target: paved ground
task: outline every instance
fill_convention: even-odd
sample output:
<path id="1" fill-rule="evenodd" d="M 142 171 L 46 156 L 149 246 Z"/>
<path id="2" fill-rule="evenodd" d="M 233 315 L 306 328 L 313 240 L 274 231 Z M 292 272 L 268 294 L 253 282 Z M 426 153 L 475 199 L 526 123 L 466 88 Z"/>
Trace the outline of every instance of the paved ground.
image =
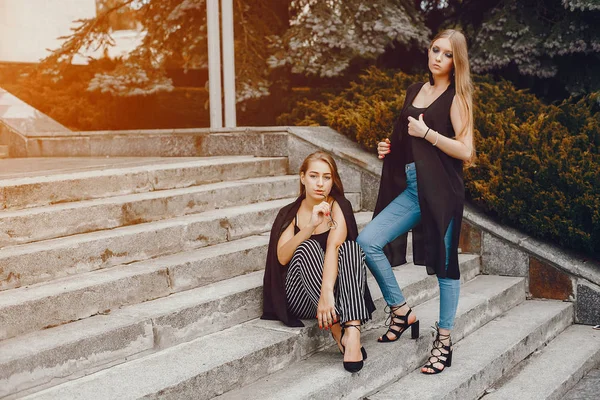
<path id="1" fill-rule="evenodd" d="M 16 158 L 0 160 L 0 180 L 14 178 L 30 177 L 53 174 L 68 173 L 72 171 L 91 170 L 95 170 L 109 168 L 130 167 L 138 165 L 145 165 L 151 162 L 155 164 L 162 163 L 175 163 L 183 161 L 190 161 L 193 159 L 189 157 L 180 158 L 176 157 L 65 157 L 63 158 L 57 157 L 55 158 Z"/>
<path id="2" fill-rule="evenodd" d="M 572 389 L 565 395 L 562 400 L 587 400 L 596 399 L 600 398 L 600 367 L 592 370 Z"/>

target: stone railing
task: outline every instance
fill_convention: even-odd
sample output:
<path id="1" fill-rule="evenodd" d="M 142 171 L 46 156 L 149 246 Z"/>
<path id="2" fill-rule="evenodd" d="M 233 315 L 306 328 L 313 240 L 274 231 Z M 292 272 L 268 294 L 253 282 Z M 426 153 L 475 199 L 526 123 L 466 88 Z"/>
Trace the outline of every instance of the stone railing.
<path id="1" fill-rule="evenodd" d="M 27 146 L 28 136 L 41 131 L 55 134 L 72 132 L 70 130 L 56 121 L 29 105 L 0 87 L 0 143 L 10 146 L 10 157 L 24 157 L 29 156 L 27 152 Z"/>
<path id="2" fill-rule="evenodd" d="M 489 274 L 525 277 L 527 281 L 529 296 L 533 298 L 553 299 L 574 302 L 576 307 L 576 322 L 586 324 L 600 324 L 600 265 L 576 255 L 570 254 L 557 247 L 532 238 L 516 230 L 503 226 L 472 207 L 468 205 L 465 209 L 461 234 L 460 247 L 463 252 L 482 254 L 482 273 Z M 290 170 L 296 172 L 303 157 L 312 150 L 322 148 L 334 154 L 345 185 L 349 182 L 349 189 L 361 191 L 363 209 L 372 210 L 375 204 L 381 171 L 381 163 L 376 156 L 362 149 L 356 144 L 330 128 L 318 127 L 291 127 L 287 129 L 290 134 L 289 144 Z"/>

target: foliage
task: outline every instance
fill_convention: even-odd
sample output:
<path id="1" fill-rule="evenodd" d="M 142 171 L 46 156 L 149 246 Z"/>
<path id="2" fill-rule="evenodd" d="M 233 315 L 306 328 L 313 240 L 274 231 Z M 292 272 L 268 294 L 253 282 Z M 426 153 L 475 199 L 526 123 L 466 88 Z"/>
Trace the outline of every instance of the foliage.
<path id="1" fill-rule="evenodd" d="M 405 48 L 414 43 L 425 47 L 430 32 L 424 25 L 422 16 L 409 1 L 397 0 L 347 1 L 339 0 L 327 1 L 295 0 L 290 2 L 290 26 L 282 36 L 278 39 L 273 47 L 276 50 L 269 60 L 271 67 L 291 65 L 293 73 L 315 74 L 324 77 L 338 76 L 349 66 L 350 61 L 358 57 L 372 59 L 384 53 L 386 47 L 394 43 L 400 43 Z"/>
<path id="2" fill-rule="evenodd" d="M 383 137 L 387 137 L 392 128 L 394 115 L 400 110 L 404 100 L 404 89 L 416 78 L 400 72 L 395 74 L 372 67 L 359 76 L 358 82 L 352 82 L 349 87 L 336 94 L 329 93 L 324 96 L 324 100 L 301 100 L 290 113 L 282 114 L 277 120 L 278 125 L 306 125 L 310 126 L 327 125 L 353 139 L 363 146 L 370 149 Z"/>
<path id="3" fill-rule="evenodd" d="M 271 68 L 287 66 L 296 72 L 326 76 L 337 76 L 347 68 L 351 60 L 357 57 L 373 58 L 382 53 L 388 45 L 395 43 L 425 43 L 429 31 L 409 0 L 374 0 L 370 2 L 333 0 L 328 1 L 300 0 L 234 0 L 234 21 L 237 86 L 237 102 L 268 95 L 271 83 Z M 95 75 L 87 90 L 104 92 L 127 96 L 172 90 L 172 82 L 165 76 L 166 67 L 205 68 L 207 64 L 206 0 L 104 0 L 96 18 L 80 20 L 70 36 L 66 37 L 62 46 L 45 59 L 42 69 L 60 78 L 63 67 L 70 64 L 75 55 L 96 48 L 105 48 L 114 44 L 111 34 L 111 27 L 119 13 L 139 24 L 145 33 L 142 43 L 110 73 Z"/>
<path id="4" fill-rule="evenodd" d="M 598 255 L 600 251 L 600 109 L 600 93 L 595 93 L 579 98 L 570 99 L 557 106 L 544 106 L 535 97 L 513 90 L 506 82 L 499 85 L 483 82 L 478 85 L 476 125 L 480 134 L 478 145 L 479 159 L 477 167 L 467 170 L 466 176 L 467 188 L 472 199 L 484 209 L 499 216 L 502 221 L 509 223 L 537 237 L 554 241 L 565 247 Z"/>
<path id="5" fill-rule="evenodd" d="M 475 134 L 478 158 L 474 167 L 465 170 L 467 196 L 478 206 L 501 220 L 539 238 L 553 241 L 563 246 L 597 256 L 600 252 L 600 92 L 567 100 L 558 105 L 545 105 L 533 95 L 517 89 L 507 81 L 494 82 L 491 78 L 475 76 L 474 101 Z M 400 72 L 395 74 L 371 68 L 356 82 L 336 95 L 328 95 L 324 101 L 300 101 L 292 112 L 281 116 L 279 123 L 303 125 L 327 125 L 356 140 L 365 147 L 374 151 L 376 143 L 391 132 L 392 123 L 403 102 L 405 89 L 412 82 L 424 80 L 425 76 L 413 77 Z"/>
<path id="6" fill-rule="evenodd" d="M 114 22 L 115 14 L 124 13 L 144 31 L 142 43 L 110 72 L 95 75 L 87 90 L 130 96 L 173 90 L 172 82 L 166 75 L 167 68 L 206 68 L 207 60 L 206 0 L 105 0 L 103 7 L 99 7 L 98 14 L 95 18 L 78 20 L 72 34 L 66 37 L 61 47 L 52 52 L 42 63 L 41 68 L 45 73 L 52 74 L 61 80 L 64 69 L 70 65 L 75 55 L 84 54 L 90 50 L 114 45 L 111 26 Z M 287 22 L 281 18 L 282 6 L 273 0 L 234 0 L 236 69 L 239 101 L 263 95 L 268 85 L 268 70 L 265 62 L 269 55 L 268 47 L 263 45 L 265 38 L 279 34 Z"/>
<path id="7" fill-rule="evenodd" d="M 600 80 L 595 66 L 600 65 L 600 26 L 597 22 L 600 18 L 600 6 L 596 0 L 506 0 L 501 2 L 487 14 L 484 21 L 473 36 L 472 67 L 473 71 L 480 73 L 495 71 L 514 66 L 521 75 L 544 79 L 551 78 L 559 80 L 570 94 L 581 94 L 600 90 Z"/>

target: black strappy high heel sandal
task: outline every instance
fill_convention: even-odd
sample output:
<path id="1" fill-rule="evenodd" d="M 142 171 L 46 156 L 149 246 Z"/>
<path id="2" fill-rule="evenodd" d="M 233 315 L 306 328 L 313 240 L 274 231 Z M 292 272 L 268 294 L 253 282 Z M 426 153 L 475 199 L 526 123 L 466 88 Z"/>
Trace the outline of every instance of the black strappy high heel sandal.
<path id="1" fill-rule="evenodd" d="M 389 308 L 389 314 L 385 324 L 388 328 L 388 330 L 382 337 L 378 339 L 378 342 L 383 343 L 389 343 L 397 341 L 406 330 L 410 327 L 411 329 L 411 338 L 416 340 L 419 336 L 419 319 L 408 325 L 408 317 L 412 311 L 410 308 L 406 315 L 402 316 L 396 315 L 395 311 L 404 306 L 406 302 L 401 305 L 392 307 L 386 306 L 386 313 Z M 387 334 L 391 332 L 394 336 L 393 340 L 389 338 Z M 398 327 L 398 330 L 392 329 L 392 326 Z M 400 323 L 394 320 L 400 320 Z"/>
<path id="2" fill-rule="evenodd" d="M 352 373 L 358 372 L 363 368 L 364 362 L 367 358 L 367 354 L 365 348 L 361 347 L 362 360 L 358 361 L 353 361 L 349 362 L 345 361 L 343 363 L 344 368 L 348 371 Z M 345 328 L 353 327 L 361 331 L 360 325 L 355 325 L 344 324 L 342 327 L 342 331 L 340 339 L 340 344 L 344 350 L 343 355 L 345 352 L 345 347 L 342 343 L 342 340 L 345 333 Z"/>
<path id="3" fill-rule="evenodd" d="M 436 323 L 435 329 L 437 333 L 436 335 L 428 362 L 423 368 L 431 369 L 434 372 L 421 370 L 422 373 L 431 375 L 441 373 L 446 367 L 450 367 L 452 362 L 452 342 L 449 334 L 447 335 L 443 335 L 439 333 L 439 325 Z M 441 340 L 449 340 L 449 345 L 444 345 Z M 434 366 L 437 363 L 443 365 L 441 369 Z"/>

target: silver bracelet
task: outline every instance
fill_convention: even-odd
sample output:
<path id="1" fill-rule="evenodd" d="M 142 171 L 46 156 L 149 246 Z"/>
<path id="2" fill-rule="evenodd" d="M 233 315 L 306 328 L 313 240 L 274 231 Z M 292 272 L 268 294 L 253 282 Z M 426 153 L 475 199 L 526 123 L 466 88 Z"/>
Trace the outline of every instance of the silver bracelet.
<path id="1" fill-rule="evenodd" d="M 440 136 L 439 132 L 436 131 L 436 133 L 437 133 L 435 142 L 433 144 L 434 147 L 437 146 L 439 138 L 439 134 Z"/>

